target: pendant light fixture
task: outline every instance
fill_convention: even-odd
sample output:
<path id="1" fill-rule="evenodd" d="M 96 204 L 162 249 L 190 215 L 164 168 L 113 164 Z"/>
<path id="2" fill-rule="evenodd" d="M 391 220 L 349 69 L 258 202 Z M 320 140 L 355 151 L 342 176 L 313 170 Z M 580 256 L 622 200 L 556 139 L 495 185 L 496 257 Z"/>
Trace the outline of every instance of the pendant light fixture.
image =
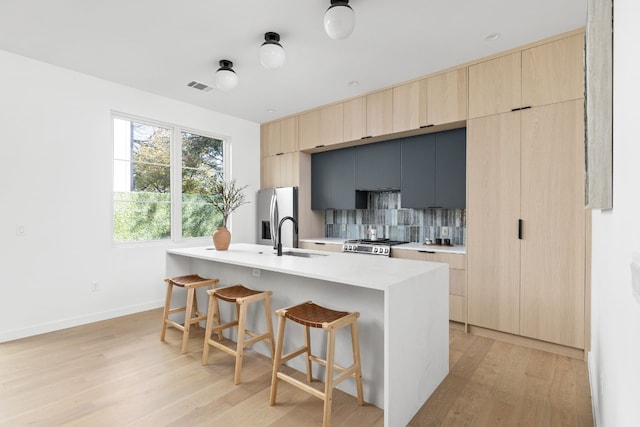
<path id="1" fill-rule="evenodd" d="M 353 9 L 348 4 L 348 0 L 331 0 L 331 5 L 324 14 L 324 27 L 327 34 L 331 39 L 340 40 L 347 38 L 352 33 L 355 26 L 355 15 Z"/>
<path id="2" fill-rule="evenodd" d="M 216 86 L 221 90 L 225 91 L 230 90 L 234 88 L 238 85 L 238 76 L 232 68 L 234 64 L 228 60 L 220 60 L 219 62 L 220 68 L 216 71 L 215 78 Z"/>
<path id="3" fill-rule="evenodd" d="M 265 35 L 265 41 L 260 48 L 260 63 L 267 69 L 272 69 L 279 68 L 284 64 L 286 56 L 283 47 L 279 44 L 280 38 L 279 33 L 271 32 L 267 32 Z"/>

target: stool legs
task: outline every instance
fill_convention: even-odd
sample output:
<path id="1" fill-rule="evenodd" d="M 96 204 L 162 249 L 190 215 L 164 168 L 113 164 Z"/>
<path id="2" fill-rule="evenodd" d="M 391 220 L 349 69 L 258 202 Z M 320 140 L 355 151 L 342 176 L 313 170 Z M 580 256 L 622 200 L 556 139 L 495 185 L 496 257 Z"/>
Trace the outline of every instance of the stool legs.
<path id="1" fill-rule="evenodd" d="M 171 303 L 173 288 L 173 284 L 168 282 L 167 287 L 167 291 L 165 300 L 165 304 L 163 312 L 162 328 L 161 330 L 160 341 L 164 341 L 166 333 L 167 327 L 167 320 L 169 315 Z"/>
<path id="2" fill-rule="evenodd" d="M 191 324 L 191 321 L 194 303 L 197 303 L 195 299 L 195 288 L 188 288 L 187 293 L 187 299 L 185 309 L 185 313 L 184 330 L 181 349 L 181 353 L 185 353 L 187 350 L 188 341 Z M 196 310 L 197 313 L 197 307 Z"/>
<path id="3" fill-rule="evenodd" d="M 207 322 L 202 360 L 203 365 L 207 364 L 209 352 L 209 346 L 213 346 L 223 351 L 235 356 L 234 384 L 240 384 L 244 352 L 244 348 L 258 341 L 267 340 L 270 346 L 271 353 L 273 361 L 274 349 L 273 327 L 271 318 L 270 301 L 271 291 L 255 293 L 245 297 L 240 297 L 235 300 L 236 319 L 230 322 L 223 324 L 220 323 L 218 300 L 215 290 L 209 292 L 209 316 Z M 247 330 L 246 326 L 247 318 L 247 312 L 249 303 L 260 300 L 263 301 L 265 309 L 266 332 L 260 334 Z M 237 342 L 236 349 L 232 350 L 224 345 L 211 339 L 211 334 L 217 331 L 222 342 L 222 330 L 233 327 L 237 325 Z M 216 318 L 217 326 L 213 328 L 212 324 L 214 316 Z M 219 290 L 225 293 L 225 287 Z"/>
<path id="4" fill-rule="evenodd" d="M 276 311 L 279 317 L 278 337 L 273 367 L 269 404 L 273 406 L 276 402 L 278 381 L 283 380 L 323 400 L 323 426 L 328 427 L 331 423 L 331 413 L 334 387 L 348 377 L 354 377 L 356 384 L 357 401 L 360 406 L 364 405 L 358 331 L 357 324 L 358 313 L 351 313 L 330 323 L 325 323 L 322 327 L 327 333 L 326 360 L 313 355 L 311 351 L 310 330 L 308 324 L 304 325 L 304 338 L 305 342 L 303 346 L 285 355 L 282 354 L 286 320 L 286 309 Z M 280 365 L 293 358 L 305 354 L 305 363 L 307 371 L 307 381 L 312 382 L 311 362 L 313 361 L 325 366 L 324 392 L 320 392 L 309 385 L 279 371 Z M 335 332 L 338 328 L 349 325 L 352 338 L 353 363 L 349 368 L 344 368 L 335 364 Z M 334 376 L 335 369 L 340 372 L 338 376 Z"/>

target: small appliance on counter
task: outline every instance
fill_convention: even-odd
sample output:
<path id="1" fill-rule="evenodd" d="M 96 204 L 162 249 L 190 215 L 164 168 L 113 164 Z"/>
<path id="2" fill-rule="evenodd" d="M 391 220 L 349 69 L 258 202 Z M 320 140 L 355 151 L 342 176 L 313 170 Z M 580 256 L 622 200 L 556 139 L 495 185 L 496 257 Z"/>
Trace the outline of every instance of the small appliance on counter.
<path id="1" fill-rule="evenodd" d="M 343 252 L 350 253 L 371 254 L 375 255 L 390 256 L 390 252 L 391 246 L 400 244 L 409 243 L 404 241 L 396 241 L 382 238 L 384 239 L 364 239 L 348 240 L 343 243 Z"/>
<path id="2" fill-rule="evenodd" d="M 297 222 L 298 218 L 298 187 L 286 187 L 284 188 L 266 189 L 258 191 L 257 198 L 257 211 L 258 229 L 257 244 L 270 245 L 276 250 L 278 238 L 278 226 L 281 219 L 288 216 L 293 217 Z M 290 221 L 285 221 L 282 226 L 282 230 L 281 242 L 284 247 L 294 248 L 298 248 L 298 235 L 295 231 L 294 224 Z"/>

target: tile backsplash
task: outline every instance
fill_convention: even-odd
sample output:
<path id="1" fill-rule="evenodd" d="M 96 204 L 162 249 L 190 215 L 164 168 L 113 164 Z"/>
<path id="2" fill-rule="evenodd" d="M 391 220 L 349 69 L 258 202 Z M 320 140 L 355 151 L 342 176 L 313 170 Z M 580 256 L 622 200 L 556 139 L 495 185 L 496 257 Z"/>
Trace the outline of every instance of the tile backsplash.
<path id="1" fill-rule="evenodd" d="M 379 192 L 368 192 L 367 197 L 367 209 L 347 210 L 325 210 L 325 236 L 349 239 L 367 238 L 367 228 L 371 227 L 377 229 L 377 237 L 403 241 L 422 242 L 426 239 L 441 238 L 441 227 L 445 226 L 449 228 L 449 237 L 454 245 L 464 245 L 466 241 L 466 222 L 465 209 L 410 209 L 400 208 L 401 193 L 397 191 L 383 191 Z"/>

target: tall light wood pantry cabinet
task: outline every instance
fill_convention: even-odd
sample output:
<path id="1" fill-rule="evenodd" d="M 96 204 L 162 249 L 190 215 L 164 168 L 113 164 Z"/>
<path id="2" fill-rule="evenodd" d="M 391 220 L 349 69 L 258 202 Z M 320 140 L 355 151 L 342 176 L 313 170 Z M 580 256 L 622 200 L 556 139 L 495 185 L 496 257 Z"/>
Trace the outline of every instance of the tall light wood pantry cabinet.
<path id="1" fill-rule="evenodd" d="M 468 317 L 470 324 L 580 349 L 585 347 L 585 323 L 586 211 L 584 207 L 584 124 L 582 54 L 581 34 L 471 66 L 469 70 L 469 119 L 467 123 L 467 177 L 468 181 L 467 228 Z M 500 76 L 511 76 L 494 85 L 495 96 L 491 98 L 490 72 Z M 506 87 L 514 89 L 521 97 L 502 91 Z"/>

